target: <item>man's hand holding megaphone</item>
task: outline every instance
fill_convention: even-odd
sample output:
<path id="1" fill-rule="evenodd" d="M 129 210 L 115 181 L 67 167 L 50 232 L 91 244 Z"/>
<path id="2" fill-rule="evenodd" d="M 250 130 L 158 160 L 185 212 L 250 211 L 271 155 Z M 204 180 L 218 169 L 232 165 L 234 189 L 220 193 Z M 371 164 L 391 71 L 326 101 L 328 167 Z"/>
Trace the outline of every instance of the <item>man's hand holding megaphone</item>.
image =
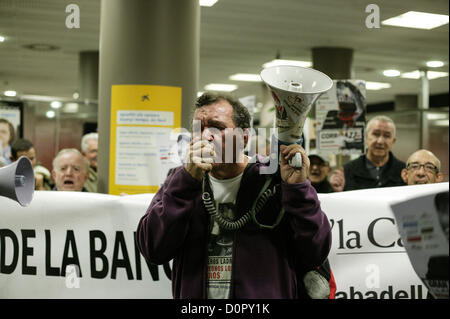
<path id="1" fill-rule="evenodd" d="M 308 157 L 304 149 L 298 144 L 292 144 L 287 146 L 285 145 L 280 145 L 280 169 L 281 177 L 283 181 L 289 184 L 301 183 L 306 181 L 309 170 L 310 162 Z M 302 167 L 294 167 L 290 165 L 289 161 L 294 157 L 296 153 L 300 153 L 302 160 Z"/>
<path id="2" fill-rule="evenodd" d="M 215 153 L 213 145 L 206 140 L 202 140 L 194 139 L 189 146 L 189 150 L 187 153 L 187 157 L 186 162 L 184 166 L 187 172 L 194 178 L 200 181 L 202 180 L 205 173 L 210 171 L 214 162 Z"/>

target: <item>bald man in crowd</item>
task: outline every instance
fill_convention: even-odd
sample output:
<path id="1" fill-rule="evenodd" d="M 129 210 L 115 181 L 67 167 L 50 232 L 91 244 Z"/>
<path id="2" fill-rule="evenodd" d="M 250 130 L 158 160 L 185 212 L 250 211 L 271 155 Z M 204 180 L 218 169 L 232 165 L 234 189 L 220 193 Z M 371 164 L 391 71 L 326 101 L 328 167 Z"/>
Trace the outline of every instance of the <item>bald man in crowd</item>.
<path id="1" fill-rule="evenodd" d="M 401 175 L 403 181 L 409 185 L 425 184 L 438 183 L 443 181 L 443 175 L 441 172 L 441 164 L 439 159 L 431 152 L 425 149 L 421 149 L 411 154 L 407 161 L 406 168 L 402 170 Z"/>
<path id="2" fill-rule="evenodd" d="M 52 177 L 55 182 L 54 190 L 61 191 L 86 191 L 84 185 L 88 178 L 89 162 L 77 149 L 72 148 L 61 150 L 53 160 L 53 164 Z"/>

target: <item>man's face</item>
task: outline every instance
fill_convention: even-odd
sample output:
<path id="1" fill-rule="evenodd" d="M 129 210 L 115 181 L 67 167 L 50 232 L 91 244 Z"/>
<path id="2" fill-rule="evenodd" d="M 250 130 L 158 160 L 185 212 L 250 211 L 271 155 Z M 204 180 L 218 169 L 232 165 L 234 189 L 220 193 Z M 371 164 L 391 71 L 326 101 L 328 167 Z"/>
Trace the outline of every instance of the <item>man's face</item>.
<path id="1" fill-rule="evenodd" d="M 52 178 L 54 179 L 56 187 L 58 191 L 82 191 L 84 184 L 88 178 L 88 173 L 84 162 L 82 157 L 74 153 L 63 153 L 57 160 L 56 166 L 52 172 Z"/>
<path id="2" fill-rule="evenodd" d="M 420 151 L 413 154 L 408 160 L 408 164 L 407 168 L 402 171 L 402 180 L 409 185 L 426 184 L 437 183 L 442 181 L 443 177 L 442 173 L 438 172 L 438 166 L 439 164 L 437 160 L 433 155 L 428 152 L 424 151 Z"/>
<path id="3" fill-rule="evenodd" d="M 89 160 L 90 166 L 96 170 L 97 169 L 97 165 L 98 145 L 98 141 L 94 139 L 91 139 L 87 141 L 87 145 L 88 147 L 86 153 L 84 154 L 87 159 Z"/>
<path id="4" fill-rule="evenodd" d="M 327 177 L 331 169 L 328 164 L 315 157 L 311 157 L 310 159 L 309 180 L 310 180 L 312 184 L 318 184 L 325 180 Z"/>
<path id="5" fill-rule="evenodd" d="M 367 153 L 372 157 L 387 157 L 396 140 L 394 132 L 394 128 L 392 124 L 388 122 L 379 121 L 377 120 L 372 123 L 367 129 L 367 133 L 366 144 L 368 148 Z"/>
<path id="6" fill-rule="evenodd" d="M 216 153 L 216 157 L 214 165 L 217 163 L 223 163 L 238 162 L 242 161 L 242 158 L 237 158 L 237 154 L 241 156 L 248 139 L 248 135 L 243 133 L 241 129 L 237 128 L 232 118 L 233 112 L 233 107 L 224 99 L 213 104 L 201 107 L 194 112 L 194 140 L 200 138 L 195 136 L 196 130 L 196 121 L 201 124 L 201 139 L 208 141 L 213 144 Z M 238 153 L 236 153 L 236 144 L 238 149 Z"/>
<path id="7" fill-rule="evenodd" d="M 2 148 L 3 148 L 7 147 L 10 137 L 10 132 L 9 127 L 7 123 L 0 123 L 0 141 Z"/>
<path id="8" fill-rule="evenodd" d="M 36 155 L 34 147 L 32 147 L 27 151 L 18 151 L 17 154 L 17 159 L 21 157 L 22 156 L 26 156 L 31 162 L 33 167 L 35 167 L 37 163 Z"/>

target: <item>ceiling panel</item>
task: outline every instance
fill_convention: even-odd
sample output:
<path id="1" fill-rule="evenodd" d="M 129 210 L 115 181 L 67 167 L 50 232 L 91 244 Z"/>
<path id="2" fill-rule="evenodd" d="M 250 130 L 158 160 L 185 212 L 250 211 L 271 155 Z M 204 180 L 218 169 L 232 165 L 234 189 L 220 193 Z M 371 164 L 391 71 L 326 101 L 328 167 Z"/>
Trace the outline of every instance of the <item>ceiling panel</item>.
<path id="1" fill-rule="evenodd" d="M 411 71 L 423 66 L 427 60 L 442 60 L 446 65 L 438 70 L 448 72 L 449 53 L 448 36 L 449 24 L 432 30 L 423 30 L 383 26 L 379 29 L 365 28 L 366 10 L 367 1 L 353 0 L 220 0 L 211 8 L 201 8 L 200 61 L 199 91 L 210 82 L 235 83 L 227 78 L 233 73 L 259 73 L 262 64 L 274 58 L 278 51 L 283 59 L 311 59 L 311 48 L 319 46 L 334 46 L 354 48 L 355 77 L 363 80 L 390 82 L 393 88 L 377 91 L 369 91 L 367 97 L 368 103 L 393 101 L 395 94 L 420 93 L 420 80 L 414 80 L 386 78 L 380 73 L 386 68 L 397 68 L 402 71 Z M 65 7 L 68 3 L 58 0 L 0 0 L 0 35 L 8 36 L 8 40 L 0 44 L 0 92 L 8 88 L 13 88 L 22 94 L 36 94 L 53 96 L 70 97 L 77 88 L 79 51 L 98 50 L 100 22 L 100 0 L 78 0 L 74 2 L 80 6 L 81 16 L 81 28 L 76 30 L 63 27 L 66 16 Z M 380 8 L 381 20 L 410 10 L 448 14 L 448 0 L 383 0 L 376 3 Z M 431 94 L 448 92 L 448 77 L 430 81 Z M 59 50 L 48 52 L 38 52 L 27 49 L 23 46 L 32 43 L 55 45 Z M 258 84 L 238 83 L 242 88 L 259 96 L 261 90 Z"/>

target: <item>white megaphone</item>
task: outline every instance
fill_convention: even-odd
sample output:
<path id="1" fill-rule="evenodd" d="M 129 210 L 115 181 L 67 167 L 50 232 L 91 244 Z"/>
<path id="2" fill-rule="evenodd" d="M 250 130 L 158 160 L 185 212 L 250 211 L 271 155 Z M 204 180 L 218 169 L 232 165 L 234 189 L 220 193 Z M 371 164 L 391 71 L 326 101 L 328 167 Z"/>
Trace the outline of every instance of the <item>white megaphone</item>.
<path id="1" fill-rule="evenodd" d="M 0 168 L 0 196 L 4 196 L 16 201 L 23 206 L 27 206 L 31 201 L 33 196 L 35 185 L 34 173 L 32 165 L 29 159 L 22 155 L 17 161 L 7 166 Z"/>
<path id="2" fill-rule="evenodd" d="M 307 115 L 310 110 L 313 103 L 318 99 L 320 95 L 332 88 L 333 82 L 328 76 L 323 73 L 313 69 L 294 66 L 283 65 L 270 67 L 262 70 L 260 76 L 270 90 L 275 103 L 276 116 L 274 125 L 277 129 L 275 134 L 279 144 L 283 144 L 288 145 L 296 143 L 301 144 L 303 128 Z M 301 153 L 296 153 L 294 157 L 288 163 L 293 167 L 302 167 Z"/>

